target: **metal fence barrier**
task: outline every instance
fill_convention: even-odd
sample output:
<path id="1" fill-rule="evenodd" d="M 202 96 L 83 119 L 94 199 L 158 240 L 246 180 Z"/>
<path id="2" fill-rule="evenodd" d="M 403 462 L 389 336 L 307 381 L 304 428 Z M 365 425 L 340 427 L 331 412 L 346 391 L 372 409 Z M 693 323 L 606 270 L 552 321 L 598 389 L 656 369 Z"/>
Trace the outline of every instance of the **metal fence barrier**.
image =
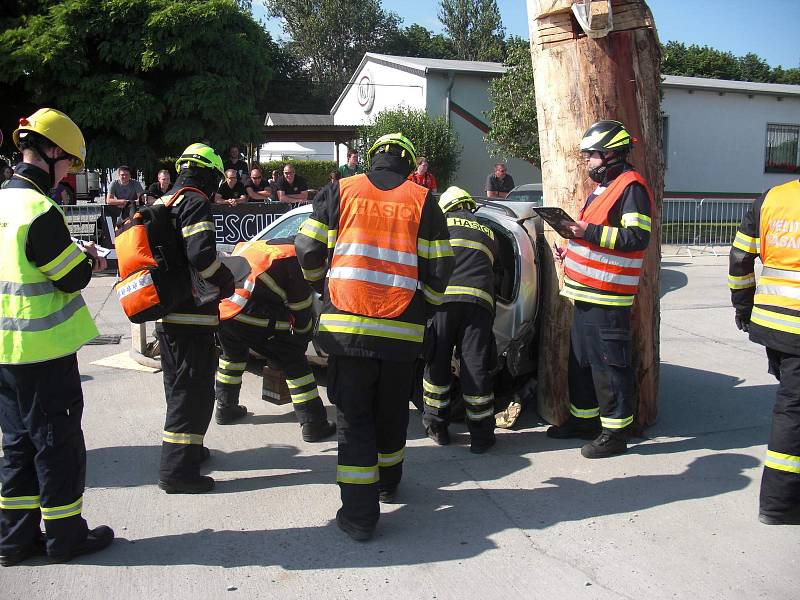
<path id="1" fill-rule="evenodd" d="M 84 240 L 98 242 L 98 222 L 100 218 L 104 213 L 105 205 L 91 203 L 62 206 L 71 236 Z"/>
<path id="2" fill-rule="evenodd" d="M 678 256 L 683 249 L 691 257 L 694 253 L 710 253 L 717 257 L 719 247 L 731 245 L 743 216 L 752 203 L 754 198 L 694 199 L 665 198 L 662 205 L 661 234 L 662 256 Z"/>

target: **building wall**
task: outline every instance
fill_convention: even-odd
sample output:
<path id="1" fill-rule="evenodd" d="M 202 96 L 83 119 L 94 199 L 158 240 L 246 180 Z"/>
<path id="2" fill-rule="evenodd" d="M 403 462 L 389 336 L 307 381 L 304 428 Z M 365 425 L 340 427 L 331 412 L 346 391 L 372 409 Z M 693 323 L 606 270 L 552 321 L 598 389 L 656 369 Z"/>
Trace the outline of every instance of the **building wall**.
<path id="1" fill-rule="evenodd" d="M 665 192 L 760 193 L 773 186 L 794 179 L 797 175 L 764 172 L 767 123 L 800 124 L 800 97 L 784 97 L 779 102 L 775 96 L 726 92 L 722 96 L 717 92 L 665 88 L 662 109 L 667 119 L 665 134 L 666 155 Z"/>

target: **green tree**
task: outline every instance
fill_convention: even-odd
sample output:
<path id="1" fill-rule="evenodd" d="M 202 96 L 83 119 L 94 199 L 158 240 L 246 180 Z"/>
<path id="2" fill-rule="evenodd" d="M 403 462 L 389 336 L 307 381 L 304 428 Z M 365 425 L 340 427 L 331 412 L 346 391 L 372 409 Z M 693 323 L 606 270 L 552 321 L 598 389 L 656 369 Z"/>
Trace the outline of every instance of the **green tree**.
<path id="1" fill-rule="evenodd" d="M 160 157 L 176 155 L 188 144 L 202 139 L 217 147 L 259 139 L 276 46 L 262 28 L 233 0 L 64 0 L 58 3 L 40 3 L 43 10 L 21 15 L 0 34 L 0 87 L 18 101 L 13 107 L 13 119 L 31 112 L 37 107 L 47 105 L 64 110 L 80 125 L 88 141 L 88 165 L 95 167 L 112 167 L 124 162 L 141 169 L 151 169 Z"/>
<path id="2" fill-rule="evenodd" d="M 329 108 L 341 92 L 366 52 L 381 52 L 396 39 L 400 19 L 396 14 L 382 10 L 379 0 L 364 0 L 356 4 L 345 0 L 265 0 L 271 16 L 282 19 L 284 29 L 291 39 L 287 47 L 301 63 L 305 64 L 311 81 L 327 102 Z"/>
<path id="3" fill-rule="evenodd" d="M 753 53 L 748 53 L 743 56 L 738 58 L 740 77 L 742 81 L 764 82 L 768 82 L 772 81 L 772 70 L 766 61 L 759 56 Z"/>
<path id="4" fill-rule="evenodd" d="M 732 80 L 741 80 L 741 67 L 738 59 L 731 52 L 723 52 L 707 46 L 692 45 L 688 46 L 679 42 L 671 41 L 662 46 L 662 73 L 672 75 L 699 77 Z"/>
<path id="5" fill-rule="evenodd" d="M 370 124 L 359 129 L 357 147 L 361 156 L 365 156 L 372 143 L 381 136 L 390 133 L 401 132 L 413 142 L 418 155 L 424 156 L 428 159 L 431 171 L 435 176 L 439 185 L 439 191 L 443 191 L 452 180 L 458 168 L 462 149 L 455 131 L 447 123 L 443 117 L 432 118 L 424 111 L 401 108 L 396 110 L 388 110 L 377 113 Z"/>
<path id="6" fill-rule="evenodd" d="M 399 30 L 396 37 L 387 49 L 388 53 L 399 56 L 444 59 L 457 59 L 458 55 L 452 41 L 448 38 L 441 34 L 436 34 L 422 26 L 415 23 L 406 28 Z"/>
<path id="7" fill-rule="evenodd" d="M 493 156 L 505 158 L 512 157 L 525 160 L 537 166 L 540 164 L 540 156 L 537 117 L 531 54 L 527 43 L 514 42 L 508 45 L 509 49 L 505 63 L 508 68 L 505 74 L 492 80 L 487 90 L 492 108 L 485 113 L 492 127 L 485 139 Z"/>
<path id="8" fill-rule="evenodd" d="M 496 0 L 440 0 L 440 8 L 438 17 L 457 52 L 459 59 L 482 61 L 500 61 L 503 57 L 503 51 L 504 29 Z"/>

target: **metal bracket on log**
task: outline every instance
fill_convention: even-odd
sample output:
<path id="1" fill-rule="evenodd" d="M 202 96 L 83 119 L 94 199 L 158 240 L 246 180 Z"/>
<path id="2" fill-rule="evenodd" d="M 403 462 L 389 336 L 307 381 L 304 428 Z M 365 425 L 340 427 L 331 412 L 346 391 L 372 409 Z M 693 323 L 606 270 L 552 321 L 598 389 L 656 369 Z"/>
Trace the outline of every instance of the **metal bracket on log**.
<path id="1" fill-rule="evenodd" d="M 633 0 L 528 0 L 528 10 L 531 20 L 531 40 L 543 49 L 588 36 L 593 38 L 606 36 L 610 33 L 653 26 L 651 15 L 644 2 Z"/>

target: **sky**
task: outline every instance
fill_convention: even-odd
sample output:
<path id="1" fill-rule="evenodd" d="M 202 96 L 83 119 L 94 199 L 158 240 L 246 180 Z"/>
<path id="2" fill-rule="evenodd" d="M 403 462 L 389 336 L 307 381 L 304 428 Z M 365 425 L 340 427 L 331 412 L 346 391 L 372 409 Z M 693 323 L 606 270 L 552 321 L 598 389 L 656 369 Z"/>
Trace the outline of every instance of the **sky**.
<path id="1" fill-rule="evenodd" d="M 800 0 L 649 0 L 661 42 L 677 41 L 689 44 L 705 45 L 740 56 L 750 52 L 756 53 L 774 67 L 780 65 L 786 68 L 800 67 L 800 45 L 797 41 L 800 21 Z M 401 17 L 405 26 L 416 23 L 436 33 L 443 31 L 437 17 L 438 3 L 430 0 L 382 0 L 383 9 L 397 13 Z M 497 0 L 506 33 L 528 38 L 526 0 Z M 285 38 L 279 22 L 267 19 L 260 0 L 253 0 L 254 16 L 267 22 L 267 28 L 275 38 Z"/>

